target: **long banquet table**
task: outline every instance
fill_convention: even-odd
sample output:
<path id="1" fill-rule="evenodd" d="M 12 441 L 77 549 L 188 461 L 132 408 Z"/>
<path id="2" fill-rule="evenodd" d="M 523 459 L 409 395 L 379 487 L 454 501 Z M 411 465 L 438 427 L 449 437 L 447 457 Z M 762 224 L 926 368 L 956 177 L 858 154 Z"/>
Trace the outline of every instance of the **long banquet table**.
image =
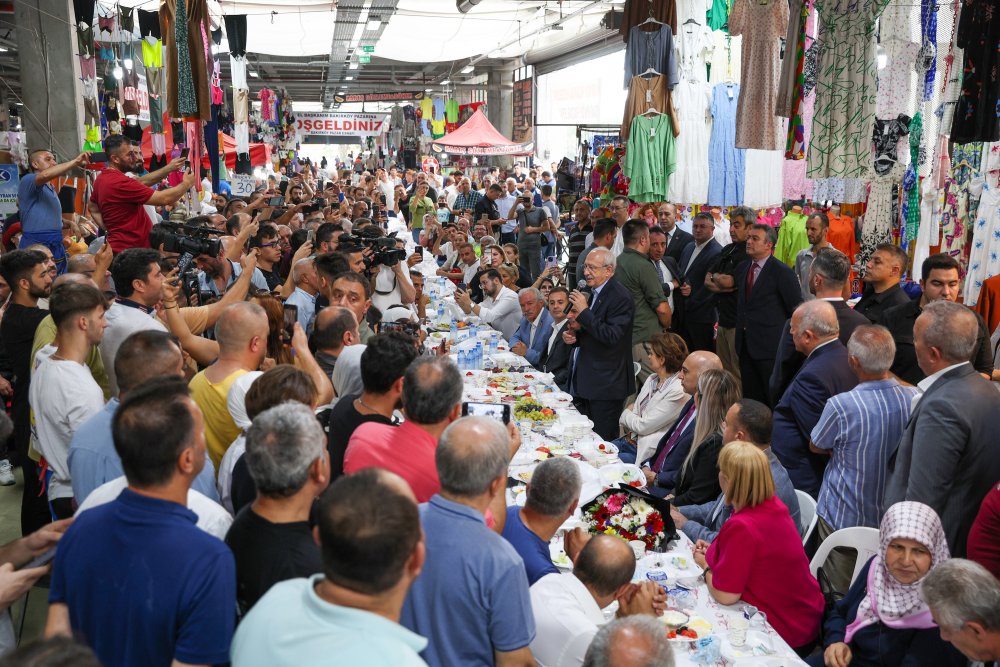
<path id="1" fill-rule="evenodd" d="M 507 490 L 509 504 L 524 504 L 526 483 L 534 467 L 548 456 L 569 456 L 579 465 L 583 482 L 581 506 L 621 482 L 645 482 L 644 476 L 635 465 L 624 465 L 592 428 L 593 424 L 575 408 L 569 395 L 558 390 L 551 375 L 534 370 L 524 358 L 509 352 L 506 341 L 499 340 L 496 352 L 489 353 L 489 337 L 498 337 L 474 317 L 464 316 L 453 300 L 454 286 L 448 279 L 435 275 L 436 263 L 429 257 L 415 268 L 425 275 L 425 291 L 430 297 L 427 348 L 438 347 L 446 339 L 452 357 L 458 359 L 457 351 L 471 347 L 477 339 L 486 349 L 481 367 L 462 366 L 465 402 L 510 403 L 512 415 L 517 400 L 528 395 L 555 412 L 555 421 L 544 425 L 528 420 L 518 420 L 522 443 L 510 466 L 509 475 L 517 484 Z M 677 666 L 705 664 L 718 666 L 779 667 L 805 664 L 767 622 L 764 614 L 743 603 L 723 607 L 713 599 L 692 557 L 690 541 L 680 530 L 663 554 L 648 552 L 638 559 L 634 581 L 644 581 L 651 570 L 655 576 L 667 575 L 668 606 L 686 612 L 695 626 L 710 627 L 708 634 L 718 639 L 719 659 L 709 662 L 697 662 L 695 642 L 680 640 L 673 642 Z M 585 527 L 580 509 L 558 531 L 549 546 L 553 561 L 564 572 L 573 568 L 563 549 L 563 534 L 577 527 Z M 735 626 L 749 616 L 746 643 L 738 649 L 729 641 Z M 453 320 L 465 323 L 456 340 L 451 339 L 450 325 Z M 612 618 L 618 605 L 614 604 L 605 610 L 606 618 Z M 438 303 L 444 303 L 444 318 L 438 318 Z"/>

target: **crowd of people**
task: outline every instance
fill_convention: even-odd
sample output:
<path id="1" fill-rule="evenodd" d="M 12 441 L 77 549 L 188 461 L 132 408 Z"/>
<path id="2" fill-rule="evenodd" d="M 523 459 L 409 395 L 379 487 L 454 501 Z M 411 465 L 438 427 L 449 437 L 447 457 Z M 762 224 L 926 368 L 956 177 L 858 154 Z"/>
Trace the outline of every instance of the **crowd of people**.
<path id="1" fill-rule="evenodd" d="M 578 465 L 558 456 L 536 467 L 522 508 L 506 504 L 508 466 L 521 444 L 518 428 L 484 417 L 462 417 L 463 377 L 455 363 L 424 344 L 431 312 L 425 277 L 451 280 L 457 309 L 496 331 L 534 368 L 548 373 L 625 462 L 640 466 L 649 492 L 668 501 L 673 525 L 689 539 L 709 594 L 720 605 L 753 604 L 797 653 L 814 665 L 954 665 L 1000 659 L 1000 453 L 991 438 L 1000 428 L 1000 394 L 993 386 L 993 345 L 983 319 L 957 302 L 961 267 L 947 255 L 932 255 L 918 268 L 920 294 L 912 299 L 900 286 L 908 258 L 894 245 L 879 246 L 865 268 L 865 292 L 854 308 L 847 304 L 853 261 L 825 242 L 829 223 L 821 212 L 808 218 L 809 248 L 789 267 L 773 256 L 777 233 L 743 206 L 730 211 L 732 243 L 719 245 L 714 217 L 700 212 L 685 233 L 670 202 L 651 206 L 646 217 L 623 195 L 600 204 L 578 198 L 563 216 L 551 172 L 489 170 L 444 175 L 391 168 L 344 177 L 305 165 L 299 172 L 267 180 L 246 200 L 215 193 L 197 210 L 183 158 L 145 174 L 137 145 L 113 136 L 89 205 L 88 237 L 81 253 L 63 244 L 51 181 L 88 160 L 86 154 L 61 164 L 47 151 L 34 151 L 20 191 L 21 247 L 0 254 L 3 296 L 1 392 L 10 399 L 10 418 L 0 417 L 0 484 L 15 485 L 12 463 L 22 468 L 21 539 L 0 548 L 0 604 L 8 606 L 47 573 L 51 578 L 45 640 L 11 655 L 23 665 L 44 650 L 82 665 L 296 665 L 330 660 L 370 665 L 672 665 L 672 651 L 659 620 L 668 598 L 654 581 L 634 582 L 636 559 L 624 540 L 572 530 L 563 538 L 572 572 L 554 566 L 548 544 L 581 503 Z M 816 579 L 806 553 L 839 529 L 861 526 L 879 530 L 879 553 L 857 568 L 851 555 L 835 549 Z M 817 518 L 814 544 L 805 539 L 813 506 Z"/>

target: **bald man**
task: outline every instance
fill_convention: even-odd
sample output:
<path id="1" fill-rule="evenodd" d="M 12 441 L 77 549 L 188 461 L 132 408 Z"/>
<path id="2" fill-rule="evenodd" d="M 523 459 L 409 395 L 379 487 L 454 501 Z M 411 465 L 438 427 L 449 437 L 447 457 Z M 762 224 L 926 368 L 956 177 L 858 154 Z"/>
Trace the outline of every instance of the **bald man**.
<path id="1" fill-rule="evenodd" d="M 645 452 L 638 452 L 637 461 L 644 461 L 642 469 L 646 476 L 649 489 L 654 494 L 662 497 L 675 486 L 683 463 L 692 445 L 694 434 L 697 411 L 693 398 L 701 374 L 710 369 L 722 370 L 723 366 L 720 358 L 714 353 L 706 351 L 695 351 L 688 355 L 683 364 L 680 375 L 684 392 L 691 397 L 680 413 L 676 421 L 666 432 L 658 444 L 654 453 L 644 460 Z"/>
<path id="2" fill-rule="evenodd" d="M 536 627 L 535 638 L 530 645 L 533 656 L 543 665 L 566 665 L 582 663 L 589 646 L 605 620 L 603 610 L 616 600 L 620 603 L 618 617 L 644 615 L 654 619 L 653 596 L 659 586 L 648 580 L 634 586 L 631 581 L 636 566 L 634 554 L 626 542 L 614 536 L 599 535 L 590 539 L 576 558 L 572 572 L 547 574 L 529 588 Z"/>
<path id="3" fill-rule="evenodd" d="M 817 299 L 800 304 L 792 315 L 790 329 L 795 348 L 807 358 L 774 408 L 772 444 L 774 453 L 785 468 L 795 488 L 807 492 L 815 499 L 818 495 L 828 457 L 810 452 L 809 448 L 810 436 L 820 417 L 827 400 L 833 396 L 853 389 L 858 381 L 848 362 L 847 348 L 839 341 L 839 323 L 835 309 L 829 302 Z"/>
<path id="4" fill-rule="evenodd" d="M 72 160 L 58 164 L 53 153 L 48 150 L 35 150 L 29 156 L 30 172 L 20 179 L 18 187 L 18 201 L 22 233 L 20 248 L 24 248 L 37 243 L 43 244 L 52 252 L 57 269 L 61 273 L 66 271 L 66 259 L 62 233 L 62 208 L 53 181 L 73 169 L 82 167 L 89 163 L 88 153 L 82 153 Z"/>
<path id="5" fill-rule="evenodd" d="M 228 307 L 221 315 L 215 326 L 215 336 L 219 346 L 219 355 L 214 363 L 196 375 L 190 382 L 191 397 L 197 403 L 204 415 L 206 446 L 213 463 L 217 469 L 226 450 L 240 432 L 228 410 L 227 403 L 229 389 L 235 380 L 249 371 L 257 370 L 265 358 L 269 329 L 266 313 L 261 306 L 248 302 L 241 302 Z"/>

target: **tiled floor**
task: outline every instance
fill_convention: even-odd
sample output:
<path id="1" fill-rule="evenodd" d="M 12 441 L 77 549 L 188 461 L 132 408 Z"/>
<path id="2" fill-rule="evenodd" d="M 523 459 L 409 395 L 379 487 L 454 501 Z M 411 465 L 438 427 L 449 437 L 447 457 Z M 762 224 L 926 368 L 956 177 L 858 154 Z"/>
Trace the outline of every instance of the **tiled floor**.
<path id="1" fill-rule="evenodd" d="M 24 623 L 21 639 L 22 644 L 41 636 L 47 611 L 48 588 L 35 587 L 28 595 L 27 614 L 24 614 L 24 599 L 17 601 L 11 608 L 15 631 L 20 629 L 23 616 Z M 17 468 L 15 472 L 18 482 L 15 486 L 0 487 L 0 544 L 4 544 L 20 537 L 20 509 L 23 490 L 21 470 Z"/>

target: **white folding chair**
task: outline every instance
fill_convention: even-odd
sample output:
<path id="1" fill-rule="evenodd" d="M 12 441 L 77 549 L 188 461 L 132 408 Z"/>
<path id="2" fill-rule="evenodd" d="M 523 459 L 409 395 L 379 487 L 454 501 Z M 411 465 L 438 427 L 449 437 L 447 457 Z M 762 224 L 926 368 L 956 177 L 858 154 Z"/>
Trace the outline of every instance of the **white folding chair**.
<path id="1" fill-rule="evenodd" d="M 842 547 L 854 549 L 858 552 L 851 581 L 852 584 L 868 560 L 878 552 L 880 540 L 878 530 L 870 527 L 851 527 L 835 531 L 822 542 L 810 563 L 810 570 L 813 576 L 817 575 L 818 570 L 826 561 L 833 548 Z"/>
<path id="2" fill-rule="evenodd" d="M 795 491 L 798 500 L 800 513 L 800 523 L 799 530 L 803 545 L 805 546 L 809 540 L 818 522 L 818 517 L 816 513 L 817 503 L 808 493 L 800 490 Z"/>

